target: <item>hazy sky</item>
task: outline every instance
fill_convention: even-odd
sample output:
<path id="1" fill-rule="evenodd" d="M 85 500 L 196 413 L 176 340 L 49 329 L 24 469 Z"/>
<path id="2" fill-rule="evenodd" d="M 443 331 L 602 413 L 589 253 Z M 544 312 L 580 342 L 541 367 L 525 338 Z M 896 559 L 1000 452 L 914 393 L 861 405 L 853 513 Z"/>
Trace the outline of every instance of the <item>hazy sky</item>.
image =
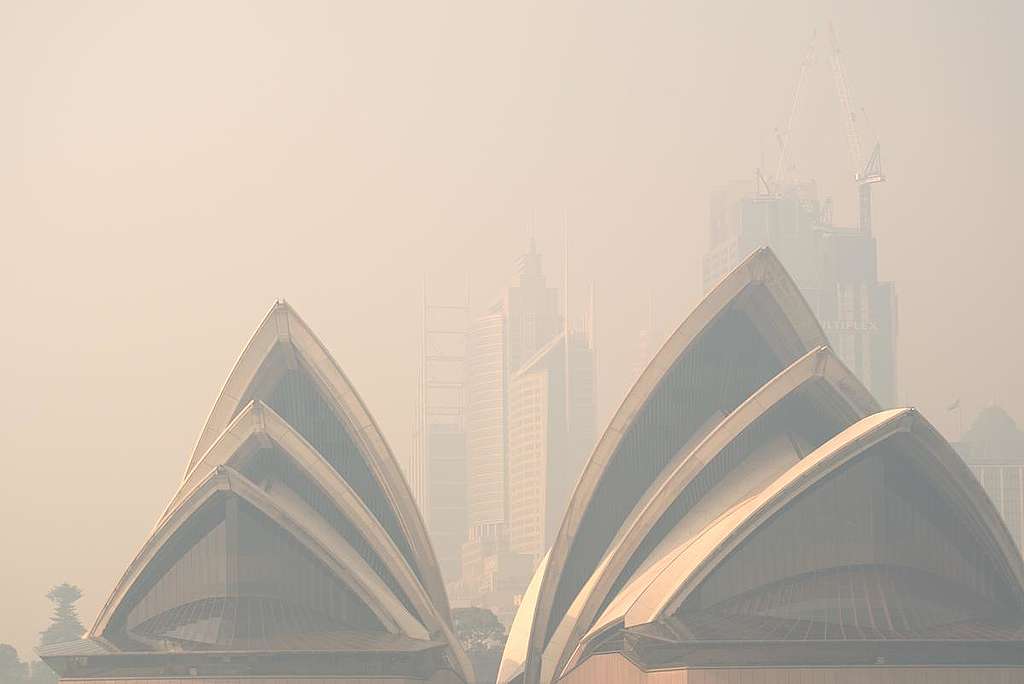
<path id="1" fill-rule="evenodd" d="M 570 226 L 572 281 L 598 285 L 600 418 L 604 422 L 626 391 L 650 297 L 665 332 L 698 300 L 710 191 L 774 158 L 774 129 L 784 121 L 808 38 L 835 21 L 851 85 L 881 142 L 888 183 L 875 188 L 881 274 L 898 282 L 902 396 L 955 439 L 958 420 L 944 406 L 962 396 L 965 421 L 994 399 L 1024 422 L 1022 204 L 1024 150 L 1019 3 L 915 2 L 246 2 L 32 2 L 0 1 L 0 283 L 4 296 L 0 341 L 0 521 L 0 638 L 28 656 L 48 618 L 47 588 L 66 579 L 82 586 L 82 622 L 89 623 L 176 487 L 201 424 L 240 349 L 275 298 L 286 297 L 318 332 L 353 381 L 401 458 L 408 454 L 414 408 L 420 293 L 424 275 L 438 291 L 457 293 L 468 274 L 475 304 L 486 302 L 508 279 L 515 258 L 535 234 L 553 283 L 561 280 L 563 220 Z M 830 73 L 823 58 L 811 67 L 792 147 L 797 170 L 835 197 L 838 221 L 854 223 L 854 191 Z"/>

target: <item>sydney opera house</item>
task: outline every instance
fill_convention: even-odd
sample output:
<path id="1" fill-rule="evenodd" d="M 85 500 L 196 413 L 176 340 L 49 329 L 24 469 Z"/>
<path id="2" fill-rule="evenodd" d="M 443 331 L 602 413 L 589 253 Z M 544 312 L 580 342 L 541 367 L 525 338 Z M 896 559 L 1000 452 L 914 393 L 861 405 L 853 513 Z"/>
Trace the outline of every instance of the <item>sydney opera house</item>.
<path id="1" fill-rule="evenodd" d="M 795 285 L 770 250 L 760 250 L 722 279 L 666 342 L 624 400 L 584 466 L 551 549 L 541 561 L 512 624 L 497 680 L 502 684 L 657 684 L 907 682 L 1024 682 L 1024 566 L 1012 539 L 979 484 L 947 442 L 913 409 L 883 409 L 827 346 L 826 337 Z M 246 346 L 203 428 L 181 485 L 82 641 L 48 646 L 39 653 L 66 681 L 113 682 L 243 684 L 269 680 L 278 684 L 458 683 L 472 681 L 472 669 L 455 636 L 439 568 L 423 523 L 395 460 L 368 411 L 327 350 L 288 305 L 277 303 Z"/>
<path id="2" fill-rule="evenodd" d="M 82 640 L 43 648 L 39 655 L 66 680 L 158 682 L 176 681 L 310 683 L 429 682 L 443 684 L 472 681 L 470 665 L 454 636 L 446 594 L 430 541 L 396 462 L 366 407 L 326 349 L 287 303 L 275 304 L 244 350 L 214 406 L 191 457 L 182 484 Z"/>
<path id="3" fill-rule="evenodd" d="M 762 249 L 721 280 L 663 346 L 627 396 L 585 465 L 552 548 L 538 567 L 513 622 L 497 680 L 502 684 L 675 683 L 1024 682 L 1024 566 L 1011 538 L 979 484 L 947 442 L 914 409 L 882 409 L 828 347 L 825 336 L 797 288 L 771 252 Z"/>

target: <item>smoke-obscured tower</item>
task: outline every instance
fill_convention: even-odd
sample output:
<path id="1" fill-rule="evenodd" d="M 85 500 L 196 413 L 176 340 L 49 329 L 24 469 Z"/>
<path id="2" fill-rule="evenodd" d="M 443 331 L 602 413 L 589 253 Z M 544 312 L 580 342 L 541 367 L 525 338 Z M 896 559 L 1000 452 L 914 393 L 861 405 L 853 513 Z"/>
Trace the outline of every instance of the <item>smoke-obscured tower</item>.
<path id="1" fill-rule="evenodd" d="M 993 405 L 982 410 L 956 448 L 977 478 L 999 512 L 1019 549 L 1024 548 L 1024 434 L 1009 415 L 1001 407 Z"/>
<path id="2" fill-rule="evenodd" d="M 431 536 L 440 567 L 446 581 L 458 579 L 460 572 L 461 545 L 466 541 L 467 521 L 467 475 L 468 471 L 466 429 L 466 360 L 469 313 L 467 292 L 466 300 L 460 303 L 440 303 L 429 299 L 425 287 L 423 305 L 423 328 L 420 384 L 413 450 L 409 471 L 410 484 Z"/>
<path id="3" fill-rule="evenodd" d="M 588 323 L 583 332 L 566 329 L 541 349 L 511 377 L 509 387 L 509 516 L 510 542 L 513 551 L 529 555 L 537 563 L 553 541 L 574 485 L 594 439 L 595 429 L 594 354 L 593 335 Z"/>
<path id="4" fill-rule="evenodd" d="M 492 608 L 499 616 L 510 619 L 517 599 L 541 555 L 550 544 L 580 468 L 594 440 L 594 357 L 592 304 L 582 331 L 570 328 L 561 310 L 558 288 L 548 286 L 536 246 L 531 241 L 530 250 L 519 259 L 516 280 L 471 324 L 468 337 L 466 430 L 468 462 L 468 528 L 462 552 L 462 581 L 452 594 L 463 601 Z"/>
<path id="5" fill-rule="evenodd" d="M 843 228 L 832 225 L 828 201 L 820 203 L 814 183 L 786 186 L 771 194 L 750 191 L 744 183 L 734 183 L 713 195 L 711 209 L 710 248 L 703 261 L 703 285 L 706 293 L 728 272 L 759 247 L 770 246 L 791 274 L 826 332 L 832 346 L 843 361 L 886 407 L 895 405 L 898 399 L 896 338 L 897 334 L 897 303 L 894 283 L 879 280 L 877 269 L 877 242 L 874 236 L 857 228 Z"/>

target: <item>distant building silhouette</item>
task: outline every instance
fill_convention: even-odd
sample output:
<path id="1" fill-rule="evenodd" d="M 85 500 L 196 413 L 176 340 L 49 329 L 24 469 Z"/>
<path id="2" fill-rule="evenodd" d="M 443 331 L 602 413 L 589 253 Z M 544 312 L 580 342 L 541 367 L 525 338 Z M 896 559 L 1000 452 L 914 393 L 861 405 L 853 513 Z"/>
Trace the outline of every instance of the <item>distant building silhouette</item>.
<path id="1" fill-rule="evenodd" d="M 647 319 L 644 326 L 637 334 L 635 353 L 631 369 L 630 381 L 635 381 L 642 373 L 658 348 L 662 335 L 655 320 L 653 293 L 649 298 L 647 306 Z"/>
<path id="2" fill-rule="evenodd" d="M 1019 429 L 1014 421 L 1001 407 L 993 405 L 982 410 L 956 447 L 989 496 L 1005 522 L 1019 549 L 1024 548 L 1024 432 Z"/>
<path id="3" fill-rule="evenodd" d="M 468 495 L 468 527 L 506 522 L 506 442 L 507 376 L 506 332 L 508 327 L 506 318 L 500 308 L 478 317 L 472 324 L 469 337 L 467 393 Z"/>
<path id="4" fill-rule="evenodd" d="M 771 247 L 788 270 L 819 320 L 837 354 L 885 406 L 895 406 L 898 400 L 897 373 L 897 303 L 894 283 L 879 281 L 877 270 L 877 240 L 862 228 L 843 228 L 832 225 L 830 202 L 820 202 L 814 183 L 783 186 L 774 194 L 755 192 L 745 183 L 734 183 L 716 192 L 711 203 L 710 248 L 703 260 L 703 283 L 705 293 L 753 251 L 764 246 Z"/>
<path id="5" fill-rule="evenodd" d="M 509 383 L 511 377 L 523 363 L 558 335 L 563 327 L 557 288 L 547 286 L 542 269 L 542 260 L 532 240 L 529 251 L 518 259 L 516 279 L 472 325 L 469 344 L 468 432 L 469 448 L 469 526 L 508 522 L 508 452 Z"/>
<path id="6" fill-rule="evenodd" d="M 595 435 L 594 374 L 593 340 L 591 333 L 565 330 L 553 339 L 514 373 L 510 381 L 509 402 L 509 531 L 512 551 L 529 555 L 535 565 L 553 542 L 573 488 L 591 447 Z"/>
<path id="7" fill-rule="evenodd" d="M 452 591 L 454 602 L 488 607 L 508 622 L 536 562 L 547 548 L 594 437 L 594 362 L 592 305 L 582 331 L 573 330 L 561 308 L 558 288 L 547 285 L 541 257 L 532 240 L 528 251 L 518 260 L 515 281 L 471 324 L 468 338 L 466 426 L 468 466 L 468 533 L 463 549 L 462 580 Z"/>
<path id="8" fill-rule="evenodd" d="M 424 285 L 422 350 L 417 412 L 409 474 L 410 485 L 431 536 L 445 582 L 457 581 L 461 572 L 461 549 L 467 538 L 468 510 L 468 462 L 466 429 L 467 357 L 469 314 L 468 290 L 464 302 L 442 303 L 429 298 Z"/>

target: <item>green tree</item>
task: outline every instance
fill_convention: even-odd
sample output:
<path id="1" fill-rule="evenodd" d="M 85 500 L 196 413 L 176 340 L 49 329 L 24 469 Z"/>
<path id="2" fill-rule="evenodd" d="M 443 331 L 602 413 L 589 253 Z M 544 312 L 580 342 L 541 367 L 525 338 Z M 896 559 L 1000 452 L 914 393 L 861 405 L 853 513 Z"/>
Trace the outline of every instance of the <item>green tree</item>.
<path id="1" fill-rule="evenodd" d="M 507 635 L 505 628 L 492 611 L 480 607 L 456 608 L 452 612 L 453 624 L 456 635 L 472 664 L 475 676 L 474 682 L 478 684 L 494 684 Z"/>
<path id="2" fill-rule="evenodd" d="M 506 638 L 506 632 L 504 627 L 493 612 L 484 608 L 474 607 L 453 609 L 452 615 L 455 633 L 464 649 L 467 653 L 489 651 L 497 649 L 503 649 Z"/>
<path id="3" fill-rule="evenodd" d="M 15 648 L 8 644 L 0 644 L 0 684 L 19 684 L 24 681 L 26 670 L 25 664 L 20 661 L 18 654 Z"/>
<path id="4" fill-rule="evenodd" d="M 51 624 L 40 635 L 40 646 L 78 640 L 85 630 L 79 619 L 75 603 L 82 595 L 82 591 L 77 587 L 66 582 L 52 588 L 46 596 L 54 605 L 54 612 L 51 618 Z"/>

